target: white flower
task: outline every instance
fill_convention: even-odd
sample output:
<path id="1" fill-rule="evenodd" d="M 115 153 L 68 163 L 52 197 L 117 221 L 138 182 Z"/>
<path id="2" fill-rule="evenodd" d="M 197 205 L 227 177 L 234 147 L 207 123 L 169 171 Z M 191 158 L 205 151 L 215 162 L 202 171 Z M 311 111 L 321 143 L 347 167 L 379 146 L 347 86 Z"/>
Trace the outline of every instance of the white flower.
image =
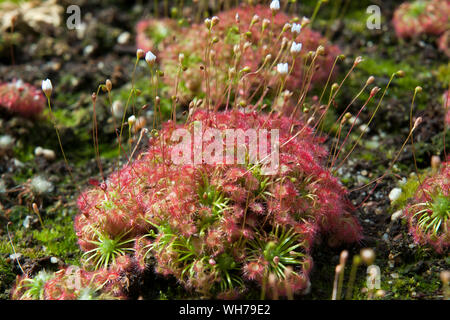
<path id="1" fill-rule="evenodd" d="M 133 115 L 128 118 L 128 123 L 131 128 L 136 122 L 136 117 Z"/>
<path id="2" fill-rule="evenodd" d="M 270 5 L 270 9 L 274 11 L 276 11 L 280 10 L 280 4 L 279 0 L 273 0 Z"/>
<path id="3" fill-rule="evenodd" d="M 148 51 L 145 56 L 145 59 L 148 64 L 151 65 L 155 62 L 156 58 L 156 56 L 150 51 Z"/>
<path id="4" fill-rule="evenodd" d="M 296 43 L 295 40 L 292 44 L 291 49 L 291 53 L 296 54 L 294 53 L 299 53 L 302 49 L 302 43 Z"/>
<path id="5" fill-rule="evenodd" d="M 47 98 L 49 98 L 52 92 L 52 88 L 53 89 L 51 81 L 48 79 L 44 80 L 43 79 L 42 85 L 42 89 L 45 94 Z"/>
<path id="6" fill-rule="evenodd" d="M 279 63 L 277 66 L 277 71 L 282 75 L 286 75 L 288 72 L 288 63 Z"/>
<path id="7" fill-rule="evenodd" d="M 301 30 L 302 29 L 301 24 L 293 23 L 292 28 L 291 26 L 291 31 L 292 33 L 296 33 L 300 34 Z"/>

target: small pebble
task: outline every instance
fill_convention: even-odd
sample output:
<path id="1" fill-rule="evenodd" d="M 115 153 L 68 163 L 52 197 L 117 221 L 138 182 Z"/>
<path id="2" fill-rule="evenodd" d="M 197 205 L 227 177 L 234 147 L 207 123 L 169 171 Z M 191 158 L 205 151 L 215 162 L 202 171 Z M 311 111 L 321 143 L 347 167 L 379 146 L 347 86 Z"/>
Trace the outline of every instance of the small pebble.
<path id="1" fill-rule="evenodd" d="M 402 213 L 402 210 L 397 210 L 399 211 L 394 212 L 391 217 L 391 221 L 395 221 L 399 219 L 402 215 L 403 211 Z"/>
<path id="2" fill-rule="evenodd" d="M 94 49 L 94 46 L 93 45 L 89 45 L 85 47 L 83 51 L 83 55 L 86 56 L 88 56 L 93 53 Z"/>
<path id="3" fill-rule="evenodd" d="M 14 139 L 9 135 L 3 135 L 1 136 L 0 137 L 0 149 L 3 150 L 9 150 L 13 148 L 14 143 Z"/>
<path id="4" fill-rule="evenodd" d="M 30 225 L 30 220 L 32 217 L 28 215 L 24 220 L 22 224 L 25 229 L 28 229 Z"/>
<path id="5" fill-rule="evenodd" d="M 15 260 L 20 258 L 22 255 L 23 254 L 17 253 L 13 254 L 12 254 L 8 257 L 12 260 Z"/>
<path id="6" fill-rule="evenodd" d="M 124 45 L 125 44 L 129 42 L 131 35 L 129 32 L 124 32 L 120 34 L 117 39 L 118 44 Z"/>
<path id="7" fill-rule="evenodd" d="M 391 202 L 393 202 L 399 199 L 402 193 L 402 189 L 400 188 L 394 188 L 394 190 L 393 188 L 389 194 L 389 200 L 390 198 Z"/>

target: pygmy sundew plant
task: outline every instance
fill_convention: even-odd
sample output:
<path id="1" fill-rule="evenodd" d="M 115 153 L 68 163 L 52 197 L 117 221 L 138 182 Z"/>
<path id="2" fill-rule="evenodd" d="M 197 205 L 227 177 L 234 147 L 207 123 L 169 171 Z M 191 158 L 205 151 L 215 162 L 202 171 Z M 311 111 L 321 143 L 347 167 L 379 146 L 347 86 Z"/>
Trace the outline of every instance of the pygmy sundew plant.
<path id="1" fill-rule="evenodd" d="M 450 163 L 445 161 L 442 165 L 441 170 L 428 178 L 419 186 L 412 204 L 408 205 L 404 210 L 404 214 L 408 220 L 410 232 L 413 236 L 415 241 L 420 244 L 428 244 L 435 248 L 436 251 L 440 253 L 446 252 L 450 244 L 450 196 L 449 192 L 450 182 Z"/>
<path id="2" fill-rule="evenodd" d="M 141 48 L 145 51 L 151 51 L 149 50 L 159 51 L 163 49 L 165 44 L 166 44 L 170 41 L 170 37 L 175 35 L 179 28 L 176 20 L 166 18 L 164 19 L 145 19 L 138 22 L 136 26 L 136 44 L 137 48 Z"/>
<path id="3" fill-rule="evenodd" d="M 45 107 L 46 100 L 41 90 L 27 83 L 25 83 L 21 80 L 15 80 L 10 82 L 0 84 L 0 107 L 3 107 L 11 113 L 18 114 L 24 117 L 34 117 L 40 114 Z"/>
<path id="4" fill-rule="evenodd" d="M 33 279 L 27 276 L 17 277 L 16 285 L 11 294 L 11 298 L 17 300 L 93 300 L 104 299 L 106 300 L 123 298 L 122 290 L 121 275 L 117 272 L 104 269 L 97 271 L 89 272 L 80 268 L 75 266 L 60 269 L 60 270 L 54 273 L 49 273 L 42 269 Z"/>
<path id="5" fill-rule="evenodd" d="M 264 290 L 268 277 L 279 294 L 287 294 L 286 290 L 299 293 L 309 285 L 308 275 L 312 266 L 311 249 L 320 235 L 328 236 L 334 242 L 351 242 L 361 240 L 361 229 L 355 217 L 351 215 L 351 206 L 345 198 L 346 190 L 322 165 L 327 153 L 320 145 L 321 139 L 315 138 L 312 129 L 300 121 L 273 114 L 243 113 L 237 110 L 217 112 L 200 109 L 192 113 L 185 125 L 176 125 L 170 121 L 164 124 L 161 132 L 150 139 L 150 146 L 138 159 L 111 175 L 106 182 L 88 190 L 79 197 L 78 204 L 81 213 L 76 217 L 75 226 L 81 249 L 90 253 L 105 242 L 122 251 L 112 255 L 130 254 L 134 249 L 134 259 L 143 269 L 151 265 L 158 274 L 173 276 L 187 289 L 193 289 L 203 296 L 236 297 L 246 291 L 249 282 L 257 282 Z M 263 175 L 263 162 L 250 163 L 249 158 L 249 145 L 238 147 L 246 155 L 244 163 L 224 164 L 220 162 L 195 164 L 190 162 L 178 164 L 172 163 L 172 155 L 178 153 L 178 139 L 171 139 L 176 129 L 185 129 L 192 133 L 199 123 L 205 135 L 206 129 L 235 130 L 262 129 L 265 135 L 271 136 L 271 129 L 279 129 L 279 167 L 274 175 Z M 210 152 L 209 140 L 203 142 L 203 154 Z M 98 255 L 102 255 L 103 250 L 97 250 Z"/>
<path id="6" fill-rule="evenodd" d="M 450 0 L 418 0 L 411 2 L 405 2 L 394 12 L 393 23 L 397 36 L 401 38 L 409 38 L 421 35 L 422 34 L 439 35 L 446 31 L 448 28 L 450 12 Z"/>
<path id="7" fill-rule="evenodd" d="M 340 50 L 335 46 L 329 45 L 328 40 L 309 28 L 307 18 L 301 19 L 279 12 L 274 12 L 266 6 L 257 6 L 242 6 L 219 14 L 211 19 L 207 19 L 204 24 L 194 24 L 160 53 L 160 57 L 165 73 L 164 81 L 172 89 L 171 94 L 176 96 L 182 102 L 188 102 L 194 97 L 203 98 L 205 94 L 216 104 L 224 106 L 229 96 L 240 97 L 248 103 L 252 103 L 251 98 L 259 98 L 268 86 L 279 86 L 279 75 L 276 65 L 281 64 L 288 67 L 284 81 L 284 88 L 292 91 L 306 85 L 307 73 L 311 74 L 311 85 L 318 83 L 326 83 Z M 321 54 L 315 57 L 315 62 L 312 66 L 310 51 L 316 51 L 320 46 Z M 276 87 L 266 94 L 273 97 L 278 92 Z"/>
<path id="8" fill-rule="evenodd" d="M 444 93 L 443 98 L 443 106 L 446 113 L 446 118 L 445 116 L 447 126 L 450 126 L 450 91 L 448 90 Z"/>
<path id="9" fill-rule="evenodd" d="M 450 48 L 449 44 L 450 40 L 450 30 L 444 32 L 439 39 L 438 43 L 439 49 L 443 52 L 449 57 L 450 57 Z"/>

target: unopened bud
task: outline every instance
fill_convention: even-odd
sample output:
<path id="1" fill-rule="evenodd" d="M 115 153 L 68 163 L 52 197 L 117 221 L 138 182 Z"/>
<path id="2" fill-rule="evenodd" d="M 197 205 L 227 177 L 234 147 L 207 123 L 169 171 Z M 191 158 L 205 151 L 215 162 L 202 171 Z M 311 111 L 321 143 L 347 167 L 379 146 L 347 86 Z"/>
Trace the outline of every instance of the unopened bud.
<path id="1" fill-rule="evenodd" d="M 422 90 L 422 87 L 418 86 L 415 88 L 415 92 L 416 94 L 422 92 L 423 88 Z"/>
<path id="2" fill-rule="evenodd" d="M 301 24 L 302 28 L 308 25 L 309 23 L 310 25 L 310 19 L 306 17 L 303 17 L 301 21 Z"/>
<path id="3" fill-rule="evenodd" d="M 320 56 L 323 55 L 324 55 L 325 51 L 325 48 L 321 45 L 317 48 L 316 53 L 316 54 Z"/>
<path id="4" fill-rule="evenodd" d="M 380 90 L 380 88 L 378 87 L 374 87 L 371 91 L 370 96 L 372 97 L 376 95 Z"/>
<path id="5" fill-rule="evenodd" d="M 420 118 L 417 118 L 414 124 L 413 130 L 414 130 L 421 124 L 423 120 L 422 117 L 418 117 Z"/>
<path id="6" fill-rule="evenodd" d="M 109 93 L 112 89 L 112 83 L 110 79 L 107 79 L 105 83 L 106 88 L 108 91 Z"/>
<path id="7" fill-rule="evenodd" d="M 360 56 L 359 56 L 355 59 L 354 64 L 354 66 L 356 66 L 362 62 L 363 60 L 364 59 Z"/>
<path id="8" fill-rule="evenodd" d="M 375 77 L 374 76 L 370 76 L 366 82 L 366 85 L 370 85 L 371 84 L 375 81 Z"/>
<path id="9" fill-rule="evenodd" d="M 215 16 L 211 19 L 211 26 L 213 27 L 217 25 L 220 21 L 219 17 Z"/>
<path id="10" fill-rule="evenodd" d="M 274 261 L 275 265 L 279 265 L 278 264 L 280 260 L 281 259 L 277 256 L 276 255 L 273 259 L 273 263 Z"/>
<path id="11" fill-rule="evenodd" d="M 133 115 L 129 117 L 128 120 L 128 124 L 131 128 L 136 122 L 136 117 Z"/>
<path id="12" fill-rule="evenodd" d="M 440 168 L 441 164 L 441 160 L 439 156 L 435 155 L 434 154 L 431 158 L 431 165 L 432 169 L 436 170 Z"/>
<path id="13" fill-rule="evenodd" d="M 332 83 L 334 84 L 331 86 L 331 91 L 334 92 L 337 90 L 338 90 L 339 86 L 340 85 L 336 83 Z"/>
<path id="14" fill-rule="evenodd" d="M 36 203 L 33 203 L 32 206 L 33 212 L 37 215 L 39 215 L 39 211 L 38 207 Z"/>
<path id="15" fill-rule="evenodd" d="M 283 34 L 285 32 L 292 28 L 292 25 L 290 23 L 286 23 L 283 28 L 282 31 Z"/>
<path id="16" fill-rule="evenodd" d="M 345 264 L 349 254 L 347 250 L 345 250 L 341 252 L 340 257 L 340 264 L 343 265 Z"/>
<path id="17" fill-rule="evenodd" d="M 398 78 L 403 78 L 405 76 L 405 72 L 402 70 L 400 70 L 396 72 L 396 76 L 400 77 Z"/>
<path id="18" fill-rule="evenodd" d="M 137 59 L 141 59 L 145 57 L 145 51 L 141 49 L 138 49 L 136 52 Z"/>
<path id="19" fill-rule="evenodd" d="M 206 28 L 209 29 L 211 29 L 211 19 L 207 18 L 208 19 L 205 19 L 204 23 Z"/>
<path id="20" fill-rule="evenodd" d="M 441 281 L 446 285 L 448 285 L 450 281 L 450 271 L 442 271 L 440 274 Z"/>
<path id="21" fill-rule="evenodd" d="M 241 71 L 241 73 L 247 73 L 251 71 L 251 68 L 249 66 L 245 66 Z"/>
<path id="22" fill-rule="evenodd" d="M 182 53 L 180 53 L 178 57 L 178 60 L 181 65 L 182 65 L 185 58 L 185 55 Z"/>
<path id="23" fill-rule="evenodd" d="M 368 266 L 372 265 L 374 263 L 375 259 L 375 254 L 374 250 L 369 248 L 364 248 L 366 249 L 362 249 L 360 253 L 361 260 Z"/>
<path id="24" fill-rule="evenodd" d="M 251 22 L 250 27 L 251 27 L 255 24 L 259 23 L 260 21 L 260 17 L 258 15 L 254 15 Z"/>

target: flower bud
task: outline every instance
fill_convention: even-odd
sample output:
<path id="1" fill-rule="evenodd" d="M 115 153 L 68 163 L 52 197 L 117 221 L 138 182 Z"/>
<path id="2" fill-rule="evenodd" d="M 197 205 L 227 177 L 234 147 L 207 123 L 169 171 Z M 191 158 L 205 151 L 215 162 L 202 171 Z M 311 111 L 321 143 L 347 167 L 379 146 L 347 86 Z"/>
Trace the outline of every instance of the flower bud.
<path id="1" fill-rule="evenodd" d="M 133 115 L 129 117 L 128 120 L 128 124 L 131 128 L 136 122 L 136 117 Z"/>
<path id="2" fill-rule="evenodd" d="M 220 21 L 219 17 L 215 16 L 211 19 L 211 26 L 213 27 L 217 25 Z"/>
<path id="3" fill-rule="evenodd" d="M 275 13 L 280 10 L 280 4 L 279 0 L 273 0 L 270 5 L 270 9 L 271 9 L 273 13 Z"/>
<path id="4" fill-rule="evenodd" d="M 369 248 L 365 248 L 360 251 L 360 256 L 362 261 L 368 266 L 372 265 L 374 263 L 375 259 L 375 254 L 374 250 Z"/>
<path id="5" fill-rule="evenodd" d="M 400 70 L 396 72 L 396 76 L 400 77 L 398 78 L 403 78 L 405 76 L 405 72 L 402 70 Z"/>
<path id="6" fill-rule="evenodd" d="M 51 94 L 53 89 L 51 81 L 48 79 L 47 79 L 42 82 L 42 89 L 45 94 L 47 98 L 50 98 Z"/>
<path id="7" fill-rule="evenodd" d="M 380 90 L 380 88 L 378 87 L 374 87 L 371 91 L 370 96 L 372 97 L 376 95 Z"/>
<path id="8" fill-rule="evenodd" d="M 362 62 L 363 60 L 364 59 L 360 56 L 359 56 L 355 59 L 354 64 L 354 66 L 356 66 Z"/>
<path id="9" fill-rule="evenodd" d="M 145 51 L 141 49 L 138 49 L 136 52 L 137 59 L 141 59 L 145 57 Z"/>
<path id="10" fill-rule="evenodd" d="M 366 82 L 366 85 L 370 85 L 371 84 L 375 81 L 375 77 L 374 76 L 370 76 Z"/>
<path id="11" fill-rule="evenodd" d="M 204 23 L 206 28 L 209 29 L 211 29 L 211 19 L 207 18 L 208 19 L 205 19 Z"/>
<path id="12" fill-rule="evenodd" d="M 309 23 L 310 25 L 310 19 L 306 17 L 303 17 L 301 21 L 301 26 L 304 27 L 308 25 Z"/>
<path id="13" fill-rule="evenodd" d="M 421 124 L 423 120 L 422 117 L 418 117 L 420 118 L 417 118 L 414 124 L 413 130 L 414 130 Z"/>
<path id="14" fill-rule="evenodd" d="M 39 211 L 38 207 L 36 203 L 33 203 L 32 206 L 33 212 L 37 215 L 39 215 Z"/>
<path id="15" fill-rule="evenodd" d="M 436 170 L 440 168 L 441 164 L 441 160 L 439 156 L 435 155 L 433 155 L 431 159 L 431 165 L 432 169 Z"/>
<path id="16" fill-rule="evenodd" d="M 185 55 L 182 53 L 180 53 L 178 57 L 178 60 L 181 65 L 182 65 L 185 58 Z"/>
<path id="17" fill-rule="evenodd" d="M 323 55 L 324 55 L 325 51 L 325 49 L 321 44 L 316 50 L 316 54 L 320 56 Z"/>
<path id="18" fill-rule="evenodd" d="M 251 27 L 255 24 L 259 23 L 260 21 L 260 17 L 258 15 L 254 15 L 251 22 L 250 27 Z"/>
<path id="19" fill-rule="evenodd" d="M 107 79 L 105 83 L 106 88 L 108 91 L 109 93 L 112 89 L 112 83 L 110 79 Z"/>
<path id="20" fill-rule="evenodd" d="M 156 56 L 150 51 L 148 51 L 145 56 L 145 59 L 148 64 L 148 65 L 152 66 L 156 60 Z"/>

